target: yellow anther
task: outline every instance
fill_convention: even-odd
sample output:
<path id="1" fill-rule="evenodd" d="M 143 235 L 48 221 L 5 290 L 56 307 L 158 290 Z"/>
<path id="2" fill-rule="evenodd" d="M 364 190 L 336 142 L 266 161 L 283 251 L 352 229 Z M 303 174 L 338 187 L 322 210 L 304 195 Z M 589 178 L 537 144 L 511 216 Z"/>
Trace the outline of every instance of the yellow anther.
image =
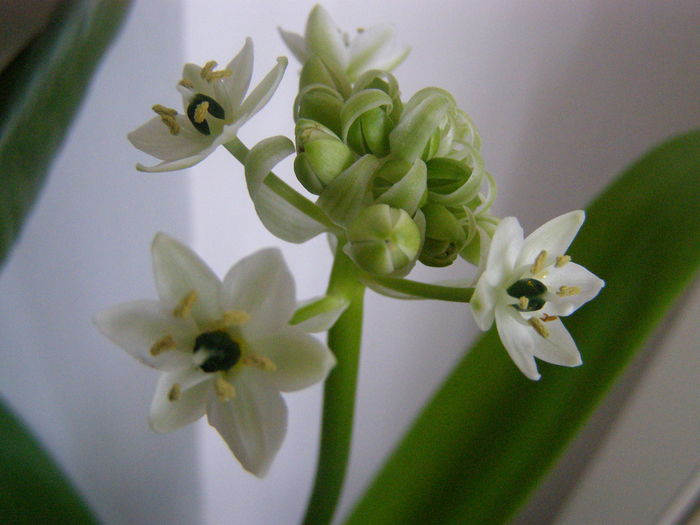
<path id="1" fill-rule="evenodd" d="M 177 114 L 177 110 L 157 104 L 152 106 L 152 110 L 161 117 L 161 121 L 165 124 L 173 135 L 177 135 L 180 131 L 180 127 L 175 117 Z"/>
<path id="2" fill-rule="evenodd" d="M 235 397 L 236 393 L 235 387 L 230 383 L 224 379 L 221 375 L 217 375 L 214 384 L 215 390 L 217 397 L 220 401 L 225 402 L 229 401 Z"/>
<path id="3" fill-rule="evenodd" d="M 564 266 L 571 261 L 571 257 L 567 255 L 562 255 L 556 257 L 555 267 L 559 268 Z"/>
<path id="4" fill-rule="evenodd" d="M 527 309 L 529 305 L 529 300 L 526 296 L 521 296 L 519 299 L 518 305 L 521 310 L 527 310 Z"/>
<path id="5" fill-rule="evenodd" d="M 209 108 L 209 101 L 204 101 L 197 105 L 194 114 L 194 119 L 195 123 L 200 123 L 204 122 L 208 112 Z"/>
<path id="6" fill-rule="evenodd" d="M 182 79 L 178 84 L 184 87 L 189 89 L 193 89 L 195 87 L 193 82 L 187 79 Z"/>
<path id="7" fill-rule="evenodd" d="M 157 341 L 151 346 L 150 351 L 151 356 L 157 356 L 163 353 L 176 347 L 176 343 L 174 339 L 171 335 L 166 335 Z"/>
<path id="8" fill-rule="evenodd" d="M 253 366 L 262 370 L 271 372 L 275 371 L 277 367 L 274 362 L 270 359 L 263 356 L 258 356 L 250 355 L 245 357 L 240 361 L 246 366 Z"/>
<path id="9" fill-rule="evenodd" d="M 169 116 L 173 117 L 177 115 L 177 111 L 175 109 L 164 106 L 159 104 L 155 104 L 152 108 L 153 111 L 160 116 Z"/>
<path id="10" fill-rule="evenodd" d="M 547 250 L 542 250 L 537 256 L 533 264 L 530 269 L 530 272 L 534 275 L 539 274 L 544 268 L 547 256 Z"/>
<path id="11" fill-rule="evenodd" d="M 561 297 L 569 296 L 573 296 L 579 294 L 582 290 L 577 286 L 561 286 L 555 294 Z"/>
<path id="12" fill-rule="evenodd" d="M 176 383 L 174 384 L 173 384 L 168 394 L 168 400 L 172 402 L 179 400 L 181 397 L 182 393 L 180 384 Z"/>
<path id="13" fill-rule="evenodd" d="M 183 298 L 174 309 L 173 314 L 175 317 L 182 318 L 186 317 L 190 314 L 195 302 L 196 302 L 198 296 L 197 291 L 193 290 L 183 297 Z"/>
<path id="14" fill-rule="evenodd" d="M 550 335 L 548 330 L 540 319 L 536 317 L 531 317 L 528 321 L 530 325 L 534 328 L 537 333 L 544 338 L 546 338 Z"/>
<path id="15" fill-rule="evenodd" d="M 217 61 L 210 61 L 205 64 L 200 73 L 201 77 L 206 81 L 210 81 L 227 77 L 231 75 L 233 71 L 226 69 L 218 71 L 214 71 L 214 69 L 217 65 Z"/>
<path id="16" fill-rule="evenodd" d="M 545 313 L 544 313 L 542 318 L 540 319 L 544 322 L 550 322 L 554 321 L 558 319 L 558 316 L 551 316 Z"/>
<path id="17" fill-rule="evenodd" d="M 223 316 L 218 320 L 209 325 L 208 330 L 222 330 L 234 326 L 238 326 L 247 322 L 250 318 L 250 314 L 244 311 L 236 310 L 229 310 L 224 312 Z"/>

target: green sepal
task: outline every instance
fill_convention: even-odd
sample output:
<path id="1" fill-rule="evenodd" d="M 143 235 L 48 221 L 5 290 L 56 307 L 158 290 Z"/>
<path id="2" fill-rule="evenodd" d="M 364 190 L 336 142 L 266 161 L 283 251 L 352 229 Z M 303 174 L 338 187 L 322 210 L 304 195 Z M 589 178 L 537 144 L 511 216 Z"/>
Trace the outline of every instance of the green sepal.
<path id="1" fill-rule="evenodd" d="M 466 233 L 455 216 L 446 207 L 436 204 L 428 204 L 422 208 L 426 222 L 425 240 L 419 258 L 422 263 L 428 266 L 439 267 L 444 267 L 453 263 L 463 249 L 467 239 Z"/>
<path id="2" fill-rule="evenodd" d="M 349 81 L 344 73 L 338 69 L 336 65 L 328 62 L 318 55 L 311 55 L 304 64 L 300 73 L 299 88 L 301 90 L 305 87 L 311 84 L 321 84 L 329 87 L 341 94 L 343 98 L 347 98 L 350 94 L 351 88 Z"/>
<path id="3" fill-rule="evenodd" d="M 372 203 L 371 185 L 372 177 L 379 164 L 379 160 L 372 155 L 365 155 L 356 161 L 349 167 L 333 179 L 323 191 L 317 201 L 317 205 L 337 224 L 344 225 L 358 215 L 362 209 Z"/>
<path id="4" fill-rule="evenodd" d="M 414 162 L 418 158 L 422 157 L 431 140 L 439 140 L 439 135 L 435 135 L 451 104 L 451 100 L 440 94 L 433 94 L 426 97 L 420 97 L 420 101 L 414 101 L 415 96 L 406 104 L 400 120 L 389 137 L 391 152 L 398 157 L 409 162 Z"/>
<path id="5" fill-rule="evenodd" d="M 470 161 L 439 157 L 433 158 L 427 162 L 427 178 L 428 200 L 434 203 L 451 206 L 467 205 L 477 196 L 482 184 L 484 176 L 483 162 L 479 154 L 468 157 Z"/>
<path id="6" fill-rule="evenodd" d="M 376 196 L 376 203 L 384 203 L 396 208 L 400 208 L 406 210 L 412 216 L 422 203 L 425 201 L 427 189 L 426 185 L 427 177 L 427 171 L 425 163 L 421 159 L 417 159 L 403 175 L 395 182 L 387 187 L 385 191 Z"/>

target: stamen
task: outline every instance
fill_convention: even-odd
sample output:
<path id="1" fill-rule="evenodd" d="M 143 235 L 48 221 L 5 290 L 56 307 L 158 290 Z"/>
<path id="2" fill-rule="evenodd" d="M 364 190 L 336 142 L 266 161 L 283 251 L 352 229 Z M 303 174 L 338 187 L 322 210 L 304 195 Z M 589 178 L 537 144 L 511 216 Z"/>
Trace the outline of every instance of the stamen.
<path id="1" fill-rule="evenodd" d="M 222 330 L 234 326 L 242 325 L 250 319 L 250 314 L 244 311 L 236 310 L 229 310 L 224 312 L 222 318 L 216 321 L 209 326 L 209 330 Z"/>
<path id="2" fill-rule="evenodd" d="M 157 341 L 151 346 L 150 350 L 150 354 L 155 357 L 163 353 L 176 347 L 176 343 L 174 339 L 171 335 L 166 335 Z"/>
<path id="3" fill-rule="evenodd" d="M 519 298 L 519 302 L 518 304 L 520 309 L 526 312 L 529 305 L 529 300 L 526 296 L 522 296 Z"/>
<path id="4" fill-rule="evenodd" d="M 157 104 L 152 107 L 153 111 L 161 117 L 161 121 L 167 126 L 171 134 L 176 135 L 180 132 L 180 127 L 178 123 L 175 118 L 177 111 L 171 108 L 170 108 Z"/>
<path id="5" fill-rule="evenodd" d="M 571 261 L 571 257 L 567 255 L 562 255 L 556 257 L 555 267 L 559 268 L 564 266 Z"/>
<path id="6" fill-rule="evenodd" d="M 544 313 L 542 318 L 540 319 L 544 322 L 550 322 L 554 321 L 558 319 L 558 316 L 551 316 L 545 313 Z"/>
<path id="7" fill-rule="evenodd" d="M 187 79 L 182 79 L 178 84 L 186 88 L 190 89 L 194 89 L 194 83 L 191 81 Z"/>
<path id="8" fill-rule="evenodd" d="M 549 332 L 540 319 L 536 317 L 531 317 L 528 321 L 530 325 L 534 328 L 537 333 L 544 338 L 546 338 L 549 336 Z"/>
<path id="9" fill-rule="evenodd" d="M 226 69 L 218 71 L 214 71 L 214 69 L 217 65 L 217 61 L 210 61 L 205 64 L 200 73 L 201 77 L 205 80 L 210 82 L 210 81 L 227 77 L 231 75 L 233 71 Z"/>
<path id="10" fill-rule="evenodd" d="M 221 375 L 217 375 L 214 384 L 215 390 L 217 397 L 220 401 L 225 402 L 229 401 L 234 398 L 236 394 L 235 387 L 230 383 L 224 379 Z"/>
<path id="11" fill-rule="evenodd" d="M 182 393 L 180 384 L 176 383 L 171 387 L 171 388 L 168 394 L 168 400 L 172 402 L 176 401 L 180 399 Z"/>
<path id="12" fill-rule="evenodd" d="M 171 116 L 173 117 L 177 115 L 177 111 L 175 109 L 164 106 L 159 104 L 155 104 L 152 108 L 153 111 L 160 116 Z"/>
<path id="13" fill-rule="evenodd" d="M 573 296 L 579 294 L 582 290 L 577 286 L 561 286 L 555 294 L 561 297 L 569 296 Z"/>
<path id="14" fill-rule="evenodd" d="M 189 316 L 194 305 L 197 299 L 198 295 L 196 291 L 192 290 L 183 298 L 173 311 L 173 314 L 175 317 L 182 318 Z"/>
<path id="15" fill-rule="evenodd" d="M 537 256 L 532 266 L 531 265 L 530 272 L 534 275 L 538 275 L 543 269 L 546 261 L 547 255 L 547 250 L 542 250 Z"/>
<path id="16" fill-rule="evenodd" d="M 208 112 L 209 108 L 209 101 L 202 101 L 196 108 L 194 114 L 194 119 L 195 123 L 200 124 L 204 121 Z"/>
<path id="17" fill-rule="evenodd" d="M 271 372 L 275 371 L 277 367 L 274 362 L 270 359 L 263 356 L 258 356 L 250 355 L 245 357 L 241 361 L 241 363 L 246 366 L 253 366 L 262 370 Z"/>

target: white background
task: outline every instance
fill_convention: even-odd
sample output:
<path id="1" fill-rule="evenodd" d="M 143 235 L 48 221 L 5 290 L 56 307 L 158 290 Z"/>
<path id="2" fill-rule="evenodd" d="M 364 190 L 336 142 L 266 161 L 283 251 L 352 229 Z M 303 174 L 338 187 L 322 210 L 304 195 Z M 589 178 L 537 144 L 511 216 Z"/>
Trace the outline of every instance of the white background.
<path id="1" fill-rule="evenodd" d="M 295 275 L 300 299 L 322 293 L 331 258 L 323 238 L 299 247 L 275 239 L 259 224 L 247 195 L 240 165 L 222 150 L 186 173 L 136 174 L 133 164 L 150 160 L 128 145 L 124 135 L 149 117 L 152 103 L 177 106 L 179 97 L 174 89 L 183 62 L 228 61 L 250 35 L 256 43 L 256 80 L 272 67 L 276 56 L 287 53 L 275 30 L 278 25 L 301 32 L 313 2 L 137 0 L 127 23 L 104 63 L 25 232 L 0 278 L 0 328 L 4 358 L 0 373 L 3 396 L 44 440 L 106 524 L 288 525 L 298 522 L 310 489 L 317 440 L 320 387 L 287 396 L 290 412 L 289 434 L 267 478 L 260 481 L 242 471 L 214 430 L 203 423 L 162 437 L 149 432 L 145 418 L 156 376 L 99 336 L 89 320 L 94 312 L 121 301 L 154 296 L 148 247 L 153 234 L 160 229 L 191 243 L 221 276 L 236 259 L 264 246 L 281 246 Z M 502 0 L 495 2 L 417 2 L 359 0 L 324 4 L 345 31 L 390 21 L 413 52 L 396 72 L 405 98 L 426 85 L 444 86 L 473 118 L 483 136 L 485 164 L 499 181 L 498 215 L 518 215 L 527 232 L 553 216 L 582 207 L 624 167 L 657 142 L 700 123 L 700 6 L 695 2 L 571 2 Z M 696 289 L 630 372 L 523 517 L 521 523 L 650 524 L 700 460 L 696 442 L 700 432 L 700 364 L 697 349 L 700 300 Z M 399 302 L 368 294 L 353 455 L 341 511 L 345 514 L 407 425 L 478 332 L 464 306 L 431 302 Z M 298 65 L 290 56 L 290 67 L 276 97 L 240 134 L 248 145 L 273 134 L 292 135 L 291 105 L 295 93 Z M 444 273 L 419 267 L 413 276 L 418 279 L 465 278 L 471 270 L 457 264 Z M 287 165 L 277 173 L 295 181 Z"/>

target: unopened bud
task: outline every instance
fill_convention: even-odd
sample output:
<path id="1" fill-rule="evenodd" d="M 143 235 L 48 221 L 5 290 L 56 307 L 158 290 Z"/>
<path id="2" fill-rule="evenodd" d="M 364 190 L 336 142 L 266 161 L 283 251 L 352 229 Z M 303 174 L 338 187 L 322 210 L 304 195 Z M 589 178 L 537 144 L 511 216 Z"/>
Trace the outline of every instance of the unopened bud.
<path id="1" fill-rule="evenodd" d="M 307 190 L 318 195 L 326 186 L 333 179 L 353 162 L 355 157 L 351 150 L 329 129 L 313 121 L 306 119 L 299 119 L 295 131 L 298 154 L 294 162 L 294 169 L 298 179 Z"/>
<path id="2" fill-rule="evenodd" d="M 427 266 L 442 267 L 450 265 L 457 257 L 465 245 L 467 239 L 465 232 L 455 216 L 445 206 L 434 204 L 428 204 L 422 208 L 426 222 L 425 241 L 419 257 L 420 261 Z"/>
<path id="3" fill-rule="evenodd" d="M 329 87 L 341 94 L 344 98 L 349 96 L 350 92 L 350 84 L 345 74 L 341 71 L 333 64 L 325 61 L 316 54 L 307 59 L 301 71 L 299 85 L 300 90 L 311 84 L 321 84 Z"/>
<path id="4" fill-rule="evenodd" d="M 336 135 L 340 136 L 341 132 L 341 127 L 340 112 L 343 106 L 344 101 L 342 95 L 332 88 L 319 84 L 312 84 L 302 89 L 297 96 L 295 101 L 294 114 L 295 121 L 303 118 L 315 121 L 323 125 L 333 131 Z"/>

